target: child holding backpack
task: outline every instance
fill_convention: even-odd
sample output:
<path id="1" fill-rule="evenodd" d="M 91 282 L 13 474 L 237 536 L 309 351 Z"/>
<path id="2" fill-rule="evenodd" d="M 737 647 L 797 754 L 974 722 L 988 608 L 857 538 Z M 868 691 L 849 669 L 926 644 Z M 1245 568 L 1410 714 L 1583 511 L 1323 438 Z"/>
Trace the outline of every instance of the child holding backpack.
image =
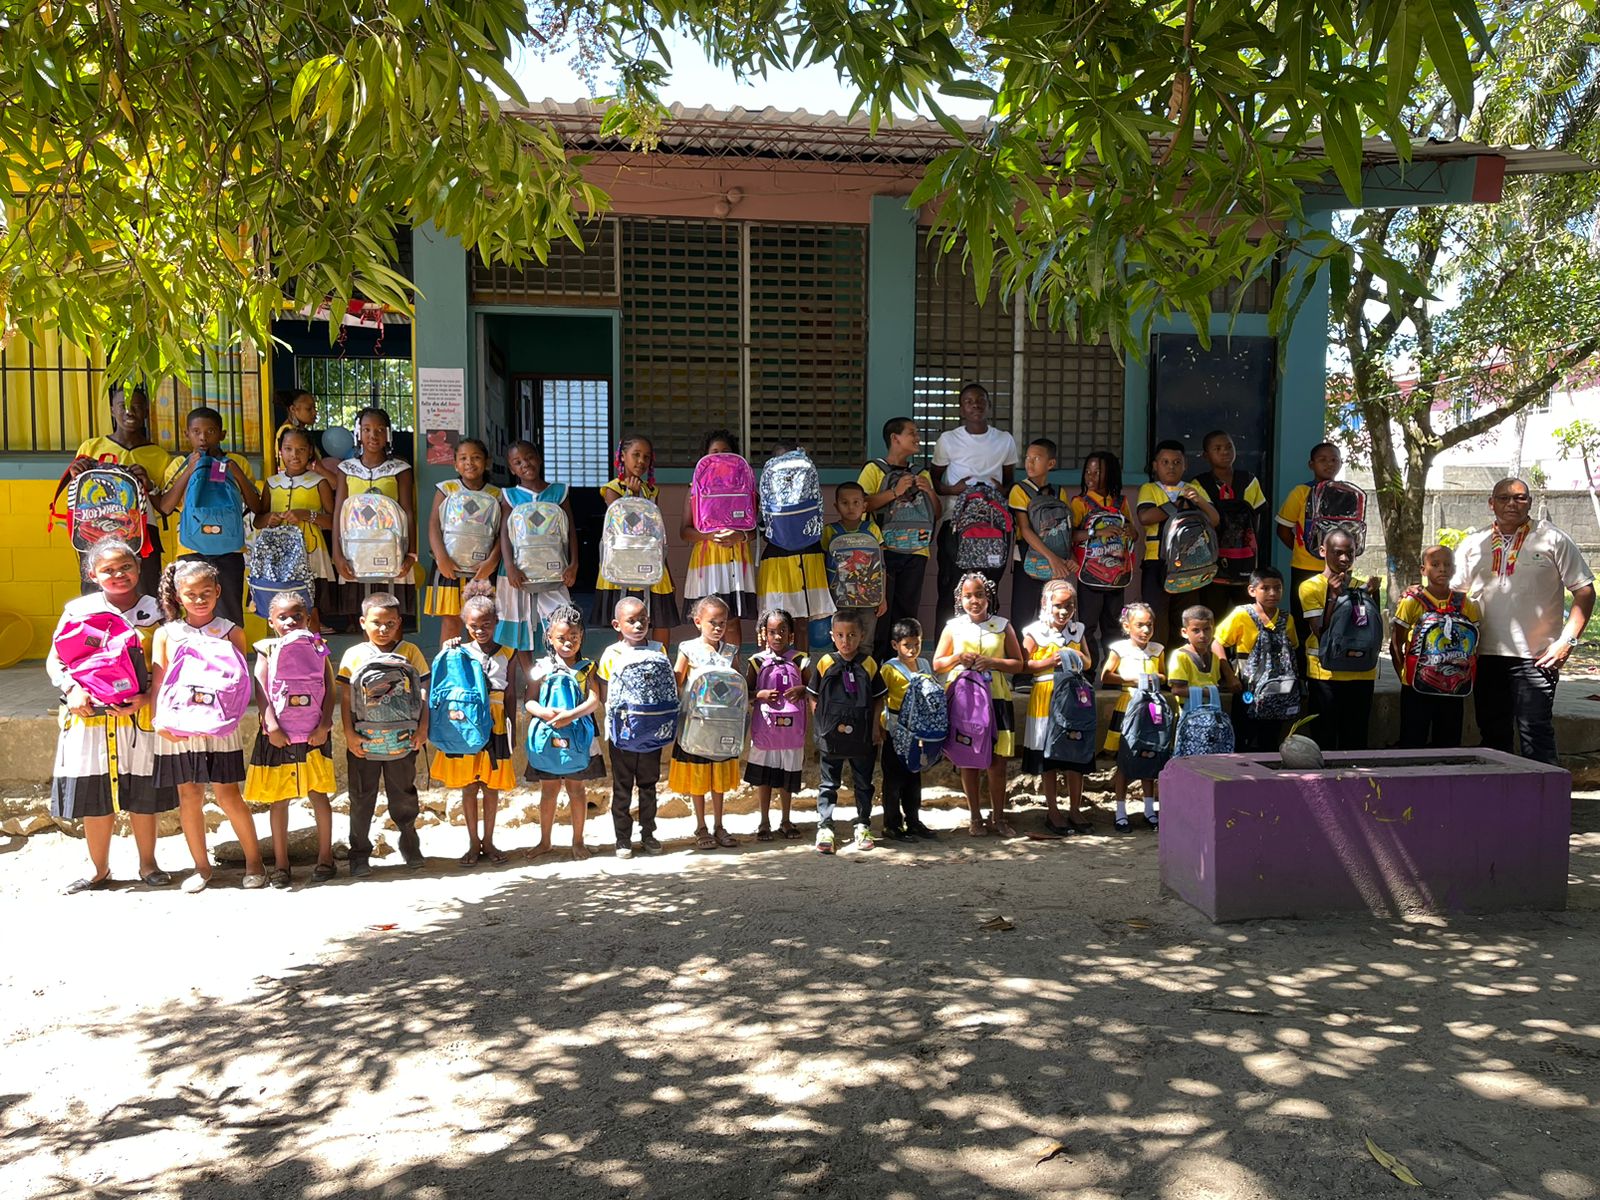
<path id="1" fill-rule="evenodd" d="M 1167 523 L 1186 512 L 1198 510 L 1214 530 L 1221 520 L 1216 509 L 1194 484 L 1182 481 L 1187 462 L 1185 445 L 1172 439 L 1158 442 L 1150 466 L 1151 480 L 1140 487 L 1137 497 L 1137 516 L 1145 531 L 1145 549 L 1141 572 L 1140 596 L 1152 613 L 1154 641 L 1165 646 L 1176 641 L 1171 615 L 1171 593 L 1167 590 L 1169 563 L 1163 552 L 1163 536 Z"/>
<path id="2" fill-rule="evenodd" d="M 777 442 L 760 476 L 763 544 L 757 569 L 758 602 L 762 611 L 780 607 L 793 615 L 798 630 L 805 628 L 804 645 L 812 651 L 828 644 L 828 620 L 836 611 L 821 545 L 823 525 L 820 485 L 816 470 L 797 440 L 784 439 Z"/>
<path id="3" fill-rule="evenodd" d="M 316 471 L 315 448 L 309 432 L 286 425 L 280 433 L 277 445 L 278 472 L 268 478 L 263 489 L 262 512 L 256 519 L 256 542 L 252 550 L 251 589 L 255 610 L 265 618 L 273 603 L 273 593 L 259 584 L 265 579 L 284 583 L 298 568 L 304 575 L 308 629 L 321 632 L 318 604 L 335 580 L 326 540 L 333 521 L 334 486 Z M 274 538 L 287 537 L 290 531 L 300 538 L 298 551 L 291 542 L 282 553 L 266 553 Z M 262 562 L 268 558 L 294 563 L 293 567 Z M 282 535 L 263 532 L 280 529 L 286 531 Z"/>
<path id="4" fill-rule="evenodd" d="M 332 845 L 332 814 L 330 798 L 336 789 L 331 749 L 334 697 L 333 673 L 326 643 L 311 629 L 304 597 L 292 591 L 277 592 L 270 604 L 268 622 L 276 636 L 256 642 L 255 684 L 260 726 L 245 777 L 243 795 L 247 804 L 268 805 L 275 861 L 268 883 L 279 889 L 291 886 L 288 825 L 289 801 L 304 797 L 311 801 L 317 830 L 318 858 L 312 873 L 313 882 L 324 882 L 336 876 Z"/>
<path id="5" fill-rule="evenodd" d="M 1279 541 L 1292 552 L 1289 584 L 1290 612 L 1296 623 L 1303 623 L 1304 617 L 1299 594 L 1301 585 L 1321 572 L 1324 566 L 1320 553 L 1306 543 L 1306 523 L 1308 503 L 1314 490 L 1319 484 L 1336 480 L 1342 468 L 1342 456 L 1338 446 L 1329 442 L 1321 442 L 1312 447 L 1307 461 L 1313 478 L 1309 483 L 1297 485 L 1291 489 L 1276 515 L 1276 533 Z"/>
<path id="6" fill-rule="evenodd" d="M 690 488 L 688 501 L 680 527 L 680 538 L 692 547 L 683 592 L 687 607 L 705 596 L 718 596 L 729 607 L 728 639 L 737 645 L 741 643 L 742 619 L 756 615 L 755 576 L 750 547 L 758 519 L 754 476 L 747 462 L 739 457 L 738 438 L 728 429 L 718 429 L 706 434 Z"/>
<path id="7" fill-rule="evenodd" d="M 245 543 L 243 514 L 260 512 L 260 500 L 245 457 L 221 450 L 224 428 L 220 412 L 204 405 L 190 411 L 186 419 L 186 434 L 192 450 L 188 458 L 173 458 L 161 491 L 152 501 L 163 516 L 182 508 L 179 533 L 179 556 L 203 559 L 216 567 L 220 584 L 219 613 L 236 626 L 244 621 Z"/>
<path id="8" fill-rule="evenodd" d="M 412 465 L 391 451 L 391 418 L 383 408 L 367 407 L 356 416 L 357 455 L 338 462 L 339 479 L 335 492 L 332 555 L 339 586 L 332 598 L 334 613 L 365 618 L 367 596 L 380 595 L 393 599 L 403 620 L 416 614 L 417 520 Z"/>
<path id="9" fill-rule="evenodd" d="M 815 848 L 819 854 L 834 854 L 833 814 L 846 763 L 850 766 L 856 811 L 854 845 L 859 850 L 874 849 L 870 828 L 874 760 L 884 737 L 881 711 L 887 689 L 881 670 L 866 649 L 859 617 L 841 612 L 832 618 L 831 635 L 835 649 L 816 658 L 808 676 L 807 692 L 819 756 L 818 826 Z"/>
<path id="10" fill-rule="evenodd" d="M 1166 758 L 1150 761 L 1155 771 L 1144 775 L 1138 765 L 1121 752 L 1124 718 L 1136 694 L 1143 695 L 1142 688 L 1159 685 L 1162 677 L 1163 645 L 1153 639 L 1154 617 L 1151 605 L 1136 601 L 1124 608 L 1121 624 L 1126 637 L 1109 645 L 1101 673 L 1102 686 L 1122 688 L 1102 747 L 1106 752 L 1118 755 L 1118 763 L 1112 778 L 1116 807 L 1114 827 L 1118 833 L 1129 833 L 1132 828 L 1126 809 L 1128 784 L 1140 781 L 1143 798 L 1144 819 L 1148 828 L 1155 829 L 1159 826 L 1153 803 L 1158 796 L 1157 775 Z M 1153 685 L 1145 682 L 1153 678 Z"/>
<path id="11" fill-rule="evenodd" d="M 780 792 L 780 835 L 788 841 L 802 836 L 791 820 L 792 796 L 801 788 L 806 729 L 805 677 L 806 657 L 792 650 L 795 628 L 792 616 L 780 608 L 762 613 L 757 630 L 761 648 L 751 655 L 746 667 L 746 683 L 751 702 L 751 744 L 743 781 L 755 788 L 761 812 L 756 838 L 763 843 L 774 840 L 769 815 L 773 791 Z"/>
<path id="12" fill-rule="evenodd" d="M 1242 689 L 1232 707 L 1236 752 L 1275 752 L 1283 741 L 1285 723 L 1300 715 L 1300 686 L 1295 659 L 1299 643 L 1298 632 L 1292 616 L 1281 611 L 1283 576 L 1274 566 L 1259 565 L 1252 573 L 1246 588 L 1252 604 L 1233 609 L 1216 628 L 1213 653 L 1227 656 L 1233 664 Z"/>
<path id="13" fill-rule="evenodd" d="M 1180 619 L 1180 629 L 1183 643 L 1173 650 L 1168 661 L 1167 678 L 1181 708 L 1186 701 L 1192 687 L 1209 687 L 1228 692 L 1243 691 L 1237 675 L 1225 654 L 1215 653 L 1213 633 L 1215 618 L 1211 610 L 1203 605 L 1193 605 L 1184 610 Z"/>
<path id="14" fill-rule="evenodd" d="M 620 440 L 614 462 L 614 477 L 599 489 L 608 511 L 591 620 L 598 625 L 609 621 L 620 598 L 631 595 L 647 605 L 652 639 L 665 644 L 670 630 L 681 621 L 672 580 L 666 561 L 665 530 L 657 507 L 659 488 L 655 482 L 653 444 L 643 434 L 631 434 Z M 653 544 L 646 547 L 630 547 L 630 556 L 645 552 L 657 558 L 659 575 L 648 584 L 626 586 L 607 577 L 607 540 L 615 534 L 610 509 L 622 501 L 645 501 L 654 509 L 653 520 L 640 521 L 643 538 Z M 648 509 L 639 515 L 649 517 Z"/>
<path id="15" fill-rule="evenodd" d="M 196 870 L 182 885 L 185 892 L 196 893 L 207 887 L 213 874 L 207 853 L 204 808 L 206 785 L 210 784 L 239 841 L 245 860 L 244 889 L 260 889 L 267 884 L 252 818 L 239 789 L 246 775 L 239 722 L 251 702 L 253 687 L 245 659 L 244 630 L 218 611 L 222 595 L 219 568 L 204 559 L 190 558 L 169 564 L 163 573 L 159 600 L 169 621 L 156 631 L 152 647 L 151 689 L 157 700 L 154 724 L 157 735 L 155 777 L 156 786 L 177 788 L 181 824 Z"/>
<path id="16" fill-rule="evenodd" d="M 992 613 L 996 584 L 984 573 L 970 572 L 960 578 L 955 597 L 959 612 L 943 629 L 931 666 L 948 680 L 950 730 L 945 753 L 958 768 L 969 809 L 969 836 L 978 837 L 993 832 L 1004 838 L 1017 836 L 1006 815 L 1006 760 L 1014 754 L 1015 738 L 1009 676 L 1023 670 L 1023 652 L 1011 623 Z M 991 813 L 986 822 L 981 807 L 982 780 L 987 776 Z"/>
<path id="17" fill-rule="evenodd" d="M 724 796 L 739 783 L 738 753 L 742 748 L 742 726 L 749 713 L 740 713 L 740 743 L 731 756 L 715 758 L 694 752 L 684 744 L 693 736 L 688 719 L 681 720 L 669 770 L 669 788 L 691 798 L 696 818 L 696 849 L 737 846 L 737 840 L 724 828 Z M 692 677 L 707 671 L 738 672 L 739 646 L 724 637 L 730 609 L 720 598 L 713 596 L 698 600 L 691 617 L 701 637 L 680 644 L 673 670 L 679 687 L 683 690 L 685 719 L 689 716 Z M 709 793 L 714 826 L 709 831 L 706 822 L 706 800 Z"/>
<path id="18" fill-rule="evenodd" d="M 160 523 L 153 519 L 157 511 L 152 501 L 168 472 L 173 456 L 149 437 L 149 398 L 144 386 L 114 384 L 109 389 L 109 406 L 113 430 L 109 436 L 90 438 L 79 444 L 58 489 L 58 494 L 83 472 L 105 465 L 114 465 L 126 471 L 144 495 L 143 514 L 129 514 L 131 528 L 143 527 L 142 537 L 137 532 L 123 540 L 132 542 L 136 555 L 148 547 L 140 560 L 139 594 L 154 599 L 159 588 L 163 551 Z M 87 596 L 99 593 L 85 566 L 79 563 L 84 576 L 83 591 Z"/>
<path id="19" fill-rule="evenodd" d="M 571 604 L 570 590 L 578 574 L 578 544 L 567 484 L 546 482 L 544 453 L 527 440 L 517 440 L 508 448 L 507 467 L 518 483 L 502 490 L 501 557 L 495 599 L 500 618 L 494 635 L 497 642 L 518 651 L 534 651 L 544 647 L 542 626 L 557 609 Z"/>
<path id="20" fill-rule="evenodd" d="M 1263 553 L 1266 498 L 1258 480 L 1249 471 L 1236 466 L 1237 450 L 1229 432 L 1216 428 L 1203 435 L 1202 452 L 1208 468 L 1193 478 L 1192 483 L 1218 511 L 1218 572 L 1212 583 L 1200 591 L 1196 601 L 1223 616 L 1245 601 L 1248 580 L 1253 569 L 1267 557 Z"/>
<path id="21" fill-rule="evenodd" d="M 1079 616 L 1086 628 L 1086 646 L 1093 662 L 1103 661 L 1105 649 L 1120 636 L 1120 616 L 1125 604 L 1125 592 L 1134 572 L 1135 518 L 1124 496 L 1120 459 L 1111 451 L 1094 451 L 1082 460 L 1080 493 L 1071 500 L 1074 557 L 1078 565 L 1076 585 L 1078 590 Z"/>
<path id="22" fill-rule="evenodd" d="M 657 797 L 662 752 L 675 738 L 679 697 L 675 677 L 663 644 L 649 640 L 648 611 L 643 601 L 630 597 L 617 602 L 612 623 L 619 640 L 605 649 L 597 671 L 601 696 L 606 706 L 608 762 L 612 785 L 611 807 L 618 858 L 627 859 L 633 857 L 631 807 L 637 790 L 641 853 L 657 853 L 662 846 L 655 836 Z"/>
<path id="23" fill-rule="evenodd" d="M 1381 580 L 1372 575 L 1363 586 L 1353 581 L 1352 572 L 1357 548 L 1351 534 L 1337 529 L 1323 540 L 1324 571 L 1300 585 L 1301 604 L 1307 624 L 1306 645 L 1309 709 L 1316 719 L 1307 733 L 1324 750 L 1367 750 L 1370 717 L 1379 661 L 1388 638 L 1376 599 Z"/>
<path id="24" fill-rule="evenodd" d="M 948 733 L 948 712 L 943 688 L 934 675 L 929 660 L 921 657 L 922 635 L 921 625 L 910 617 L 896 621 L 890 635 L 894 657 L 879 670 L 885 685 L 884 727 L 885 735 L 881 752 L 884 823 L 884 836 L 904 842 L 920 839 L 937 840 L 937 834 L 920 820 L 923 772 L 940 758 Z"/>
<path id="25" fill-rule="evenodd" d="M 836 611 L 853 611 L 860 619 L 867 645 L 874 644 L 876 622 L 887 610 L 885 558 L 882 533 L 866 515 L 867 496 L 860 484 L 848 481 L 838 485 L 835 492 L 835 506 L 839 519 L 823 527 L 821 547 Z"/>
<path id="26" fill-rule="evenodd" d="M 66 894 L 102 889 L 111 883 L 109 853 L 116 812 L 128 812 L 139 859 L 139 877 L 149 887 L 167 886 L 172 878 L 156 864 L 157 816 L 178 807 L 176 787 L 155 782 L 155 742 L 151 721 L 148 648 L 162 617 L 156 598 L 141 593 L 141 560 L 127 544 L 109 538 L 93 545 L 83 556 L 84 575 L 98 590 L 67 602 L 53 637 L 45 671 L 62 694 L 63 711 L 51 783 L 51 816 L 62 819 L 81 819 L 93 873 L 66 886 Z M 121 653 L 102 655 L 96 651 L 118 647 Z"/>
<path id="27" fill-rule="evenodd" d="M 1025 724 L 1022 773 L 1039 775 L 1047 811 L 1044 824 L 1050 832 L 1062 837 L 1089 831 L 1090 826 L 1081 817 L 1084 774 L 1093 768 L 1095 749 L 1094 729 L 1096 721 L 1094 692 L 1086 677 L 1092 666 L 1083 624 L 1077 620 L 1077 594 L 1071 583 L 1063 578 L 1044 581 L 1038 617 L 1023 629 L 1022 644 L 1027 670 L 1034 678 Z M 1058 775 L 1066 776 L 1070 810 L 1063 820 L 1058 805 Z M 1057 685 L 1078 689 L 1073 696 L 1056 696 Z"/>
<path id="28" fill-rule="evenodd" d="M 1423 584 L 1407 589 L 1396 608 L 1390 645 L 1391 660 L 1402 681 L 1399 748 L 1454 748 L 1461 744 L 1465 699 L 1471 694 L 1476 671 L 1479 627 L 1483 617 L 1479 602 L 1463 592 L 1451 589 L 1456 564 L 1452 549 L 1432 544 L 1421 553 Z"/>
<path id="29" fill-rule="evenodd" d="M 429 543 L 435 560 L 435 572 L 424 602 L 424 614 L 440 618 L 441 643 L 461 639 L 463 586 L 466 581 L 492 581 L 500 562 L 501 489 L 486 480 L 490 457 L 485 443 L 475 438 L 462 438 L 456 449 L 454 463 L 458 478 L 438 483 L 431 507 L 428 528 Z"/>
<path id="30" fill-rule="evenodd" d="M 1015 514 L 1017 542 L 1011 597 L 1013 624 L 1021 628 L 1037 619 L 1041 612 L 1041 599 L 1045 580 L 1074 578 L 1079 570 L 1071 555 L 1073 518 L 1065 487 L 1050 485 L 1050 475 L 1057 467 L 1057 447 L 1053 440 L 1040 437 L 1029 442 L 1024 455 L 1025 479 L 1012 486 L 1007 502 Z"/>
<path id="31" fill-rule="evenodd" d="M 523 707 L 532 720 L 529 728 L 527 779 L 540 785 L 540 840 L 527 854 L 532 859 L 553 850 L 552 836 L 558 793 L 565 787 L 572 830 L 571 858 L 575 861 L 591 856 L 584 837 L 587 812 L 586 781 L 603 776 L 593 715 L 601 703 L 595 663 L 581 655 L 584 627 L 581 613 L 570 604 L 553 614 L 545 632 L 550 652 L 532 665 L 529 674 L 530 698 Z"/>
<path id="32" fill-rule="evenodd" d="M 507 856 L 492 843 L 500 793 L 516 786 L 512 753 L 513 721 L 507 716 L 516 710 L 506 699 L 515 681 L 515 650 L 495 641 L 499 618 L 488 580 L 473 580 L 460 589 L 463 595 L 459 615 L 468 637 L 445 640 L 430 672 L 430 728 L 436 746 L 429 771 L 442 787 L 460 790 L 470 847 L 457 863 L 468 869 L 485 860 L 497 865 L 507 863 Z M 463 693 L 459 686 L 464 678 L 469 681 Z M 453 704 L 461 705 L 460 713 L 451 710 Z M 455 654 L 466 662 L 451 662 Z"/>
<path id="33" fill-rule="evenodd" d="M 915 471 L 911 460 L 922 448 L 918 431 L 913 419 L 901 416 L 888 420 L 881 431 L 886 450 L 885 457 L 871 461 L 863 467 L 857 479 L 867 496 L 867 511 L 883 534 L 887 599 L 886 622 L 879 627 L 873 648 L 874 657 L 886 662 L 891 656 L 891 627 L 903 620 L 914 620 L 921 606 L 922 591 L 942 504 L 927 470 Z"/>
<path id="34" fill-rule="evenodd" d="M 418 868 L 424 863 L 415 823 L 420 810 L 416 782 L 418 752 L 428 736 L 427 684 L 431 666 L 416 647 L 402 638 L 403 620 L 399 598 L 389 593 L 371 592 L 362 601 L 360 624 L 366 639 L 344 651 L 337 673 L 342 724 L 346 745 L 350 811 L 349 868 L 352 879 L 370 875 L 371 830 L 380 784 L 385 792 L 390 818 L 400 830 L 399 847 L 406 866 Z"/>

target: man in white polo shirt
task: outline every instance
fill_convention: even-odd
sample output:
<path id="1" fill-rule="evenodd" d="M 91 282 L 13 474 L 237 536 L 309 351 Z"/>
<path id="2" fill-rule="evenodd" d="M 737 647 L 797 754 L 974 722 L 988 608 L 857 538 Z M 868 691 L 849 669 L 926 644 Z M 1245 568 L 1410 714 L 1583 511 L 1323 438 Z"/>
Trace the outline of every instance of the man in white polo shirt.
<path id="1" fill-rule="evenodd" d="M 1581 638 L 1595 603 L 1594 577 L 1572 537 L 1547 522 L 1532 520 L 1532 494 L 1524 481 L 1508 477 L 1495 484 L 1489 502 L 1493 524 L 1464 538 L 1458 547 L 1455 585 L 1477 600 L 1483 611 L 1474 701 L 1483 746 L 1515 753 L 1514 736 L 1524 757 L 1554 765 L 1557 761 L 1552 707 L 1561 667 Z M 1569 615 L 1563 612 L 1566 591 L 1574 597 Z"/>
<path id="2" fill-rule="evenodd" d="M 962 424 L 939 435 L 933 455 L 933 477 L 936 489 L 944 498 L 943 522 L 937 540 L 937 562 L 938 594 L 936 598 L 937 627 L 933 632 L 934 640 L 955 611 L 953 595 L 960 573 L 955 562 L 955 542 L 950 523 L 956 499 L 971 481 L 985 482 L 1007 496 L 1012 485 L 1014 469 L 1020 458 L 1013 435 L 988 425 L 989 396 L 982 384 L 968 383 L 958 395 Z M 992 571 L 985 571 L 997 589 L 1006 569 L 1005 565 Z"/>

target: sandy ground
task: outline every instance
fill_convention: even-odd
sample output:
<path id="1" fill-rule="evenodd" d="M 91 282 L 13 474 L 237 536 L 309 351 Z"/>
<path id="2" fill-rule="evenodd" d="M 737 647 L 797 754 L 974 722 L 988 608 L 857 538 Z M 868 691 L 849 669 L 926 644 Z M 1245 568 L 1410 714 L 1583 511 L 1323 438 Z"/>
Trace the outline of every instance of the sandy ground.
<path id="1" fill-rule="evenodd" d="M 1432 1196 L 1600 1197 L 1600 801 L 1579 805 L 1568 912 L 1405 922 L 1367 918 L 1215 926 L 1157 891 L 1154 836 L 974 842 L 939 811 L 940 842 L 821 859 L 799 842 L 696 855 L 676 843 L 660 858 L 456 868 L 462 833 L 443 825 L 425 830 L 428 868 L 412 873 L 389 857 L 368 880 L 247 894 L 229 869 L 200 897 L 133 886 L 69 898 L 55 890 L 86 866 L 81 842 L 56 834 L 0 845 L 0 908 L 7 914 L 0 1061 L 0 1200 L 37 1196 L 433 1200 L 448 1197 L 1160 1197 L 1166 1200 L 1416 1195 L 1367 1153 L 1366 1136 L 1408 1165 Z M 132 874 L 132 844 L 118 839 L 114 869 Z M 180 839 L 162 841 L 166 866 L 185 861 Z M 530 843 L 524 826 L 506 831 L 506 848 Z"/>

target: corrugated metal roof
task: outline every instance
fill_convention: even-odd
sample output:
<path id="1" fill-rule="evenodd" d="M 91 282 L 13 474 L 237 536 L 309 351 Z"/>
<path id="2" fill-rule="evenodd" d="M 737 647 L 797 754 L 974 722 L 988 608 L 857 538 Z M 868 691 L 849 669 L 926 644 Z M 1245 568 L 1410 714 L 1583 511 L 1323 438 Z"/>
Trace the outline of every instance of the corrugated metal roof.
<path id="1" fill-rule="evenodd" d="M 923 164 L 958 142 L 939 122 L 925 118 L 900 118 L 883 122 L 875 132 L 865 114 L 848 117 L 832 111 L 819 114 L 798 110 L 692 107 L 674 103 L 653 154 L 802 160 L 853 163 Z M 1561 150 L 1429 139 L 1412 142 L 1411 161 L 1445 161 L 1490 155 L 1506 159 L 1506 175 L 1559 174 L 1600 170 L 1600 166 Z M 624 141 L 599 133 L 607 106 L 590 100 L 564 101 L 545 99 L 524 110 L 508 110 L 511 114 L 552 125 L 572 148 L 629 152 Z M 1368 138 L 1363 144 L 1364 159 L 1371 165 L 1401 162 L 1394 144 L 1382 138 Z M 961 121 L 961 127 L 976 140 L 990 127 L 987 119 Z M 1320 141 L 1313 139 L 1308 145 L 1319 149 Z"/>

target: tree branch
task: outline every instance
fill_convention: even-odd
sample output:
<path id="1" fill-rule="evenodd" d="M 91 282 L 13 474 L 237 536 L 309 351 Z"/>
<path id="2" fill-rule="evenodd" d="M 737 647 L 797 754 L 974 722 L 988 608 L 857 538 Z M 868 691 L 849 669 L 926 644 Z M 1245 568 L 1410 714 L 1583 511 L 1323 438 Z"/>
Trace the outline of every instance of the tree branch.
<path id="1" fill-rule="evenodd" d="M 1439 435 L 1440 450 L 1448 449 L 1488 432 L 1508 417 L 1527 407 L 1542 397 L 1575 366 L 1600 349 L 1600 335 L 1592 335 L 1563 352 L 1558 362 L 1518 389 L 1507 402 L 1480 414 Z"/>

